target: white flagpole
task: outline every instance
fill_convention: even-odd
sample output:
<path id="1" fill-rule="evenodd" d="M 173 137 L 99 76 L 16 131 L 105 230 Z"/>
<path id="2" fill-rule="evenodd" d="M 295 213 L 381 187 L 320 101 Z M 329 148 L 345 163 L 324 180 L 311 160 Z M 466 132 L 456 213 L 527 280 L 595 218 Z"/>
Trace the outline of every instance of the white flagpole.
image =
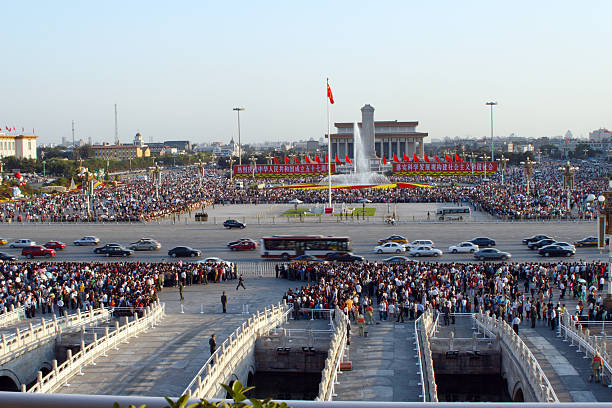
<path id="1" fill-rule="evenodd" d="M 328 130 L 328 205 L 330 209 L 332 206 L 332 191 L 331 187 L 332 183 L 331 178 L 331 133 L 330 126 L 331 128 L 330 121 L 330 102 L 328 93 L 329 87 L 329 79 L 327 78 L 326 96 L 327 104 L 327 108 Z"/>

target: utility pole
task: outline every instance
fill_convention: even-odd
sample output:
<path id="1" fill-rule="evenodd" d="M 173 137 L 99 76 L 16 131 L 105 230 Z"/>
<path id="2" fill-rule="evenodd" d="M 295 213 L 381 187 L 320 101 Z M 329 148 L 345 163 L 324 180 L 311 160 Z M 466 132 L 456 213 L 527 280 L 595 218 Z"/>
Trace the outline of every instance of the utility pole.
<path id="1" fill-rule="evenodd" d="M 493 106 L 497 105 L 499 103 L 495 102 L 490 101 L 492 102 L 487 102 L 486 105 L 490 106 L 490 117 L 491 137 L 491 160 L 494 161 L 494 144 L 493 139 L 494 135 L 493 128 Z"/>

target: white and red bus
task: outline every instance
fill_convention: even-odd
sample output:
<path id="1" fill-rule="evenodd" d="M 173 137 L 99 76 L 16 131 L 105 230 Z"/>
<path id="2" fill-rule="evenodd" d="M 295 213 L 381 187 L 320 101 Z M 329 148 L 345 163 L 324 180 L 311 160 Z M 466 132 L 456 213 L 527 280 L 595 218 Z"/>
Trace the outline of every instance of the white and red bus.
<path id="1" fill-rule="evenodd" d="M 338 237 L 315 235 L 307 236 L 278 236 L 262 237 L 260 248 L 262 258 L 269 258 L 271 259 L 278 258 L 286 260 L 302 255 L 308 255 L 321 258 L 325 257 L 327 254 L 337 252 L 350 252 L 350 241 L 348 237 Z"/>

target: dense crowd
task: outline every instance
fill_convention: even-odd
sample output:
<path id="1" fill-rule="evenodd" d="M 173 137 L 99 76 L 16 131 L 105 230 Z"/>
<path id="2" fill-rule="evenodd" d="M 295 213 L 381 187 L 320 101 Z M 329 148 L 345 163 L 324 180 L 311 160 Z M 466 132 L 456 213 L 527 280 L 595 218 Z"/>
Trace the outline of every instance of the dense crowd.
<path id="1" fill-rule="evenodd" d="M 328 309 L 337 306 L 345 311 L 352 320 L 361 313 L 370 324 L 376 319 L 401 321 L 418 318 L 425 309 L 432 308 L 448 316 L 453 313 L 489 312 L 498 317 L 502 316 L 510 322 L 515 317 L 546 321 L 548 325 L 554 325 L 554 318 L 566 309 L 565 302 L 571 299 L 576 301 L 575 310 L 567 310 L 583 319 L 598 320 L 607 320 L 611 318 L 605 310 L 601 293 L 605 283 L 606 264 L 598 262 L 516 263 L 436 263 L 414 262 L 402 265 L 391 265 L 376 263 L 353 264 L 307 263 L 294 262 L 282 266 L 279 271 L 280 277 L 300 282 L 301 286 L 290 290 L 285 294 L 284 299 L 293 305 L 296 318 L 308 315 L 310 309 Z"/>
<path id="2" fill-rule="evenodd" d="M 260 188 L 236 188 L 235 181 L 229 179 L 216 170 L 207 170 L 202 178 L 196 168 L 163 171 L 161 183 L 158 187 L 151 176 L 131 176 L 123 179 L 124 184 L 94 190 L 89 202 L 89 217 L 87 198 L 81 191 L 50 195 L 39 195 L 27 200 L 0 203 L 0 222 L 40 221 L 44 222 L 103 221 L 149 221 L 197 209 L 212 204 L 260 204 L 287 203 L 296 198 L 306 203 L 324 204 L 328 199 L 326 188 L 316 190 L 275 188 L 273 186 L 320 182 L 319 178 L 256 180 Z M 599 195 L 608 188 L 608 180 L 603 177 L 601 167 L 585 164 L 575 174 L 574 188 L 569 192 L 564 186 L 560 161 L 535 166 L 527 186 L 524 169 L 520 166 L 509 167 L 505 170 L 503 180 L 499 172 L 491 175 L 485 182 L 481 176 L 451 176 L 434 178 L 422 176 L 412 177 L 392 177 L 390 181 L 423 182 L 434 184 L 432 188 L 398 188 L 381 190 L 365 189 L 335 189 L 332 193 L 332 200 L 337 203 L 356 203 L 364 199 L 377 203 L 403 203 L 418 202 L 463 204 L 503 219 L 593 218 L 594 208 L 585 200 L 589 194 Z"/>
<path id="3" fill-rule="evenodd" d="M 164 286 L 203 284 L 233 279 L 237 276 L 231 265 L 207 263 L 152 263 L 130 262 L 108 263 L 76 263 L 72 262 L 54 263 L 43 263 L 26 262 L 22 263 L 0 263 L 0 310 L 10 310 L 11 306 L 24 305 L 27 317 L 33 317 L 37 314 L 52 313 L 91 307 L 97 308 L 101 306 L 110 307 L 142 308 L 147 306 L 157 299 L 159 293 Z"/>

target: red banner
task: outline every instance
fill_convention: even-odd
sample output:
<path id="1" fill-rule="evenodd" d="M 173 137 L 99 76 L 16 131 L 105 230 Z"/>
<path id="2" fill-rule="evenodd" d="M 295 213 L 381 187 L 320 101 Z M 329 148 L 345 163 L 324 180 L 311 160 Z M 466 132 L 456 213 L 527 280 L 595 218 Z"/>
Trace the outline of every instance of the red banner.
<path id="1" fill-rule="evenodd" d="M 413 163 L 393 163 L 393 172 L 398 173 L 434 175 L 468 175 L 474 173 L 497 172 L 498 162 L 460 162 L 438 163 Z"/>
<path id="2" fill-rule="evenodd" d="M 328 165 L 311 163 L 312 164 L 257 164 L 254 170 L 253 165 L 234 165 L 234 176 L 239 177 L 246 177 L 255 175 L 255 177 L 281 177 L 304 176 L 312 176 L 316 175 L 327 174 L 328 170 Z M 335 173 L 335 164 L 331 163 L 331 172 Z"/>

